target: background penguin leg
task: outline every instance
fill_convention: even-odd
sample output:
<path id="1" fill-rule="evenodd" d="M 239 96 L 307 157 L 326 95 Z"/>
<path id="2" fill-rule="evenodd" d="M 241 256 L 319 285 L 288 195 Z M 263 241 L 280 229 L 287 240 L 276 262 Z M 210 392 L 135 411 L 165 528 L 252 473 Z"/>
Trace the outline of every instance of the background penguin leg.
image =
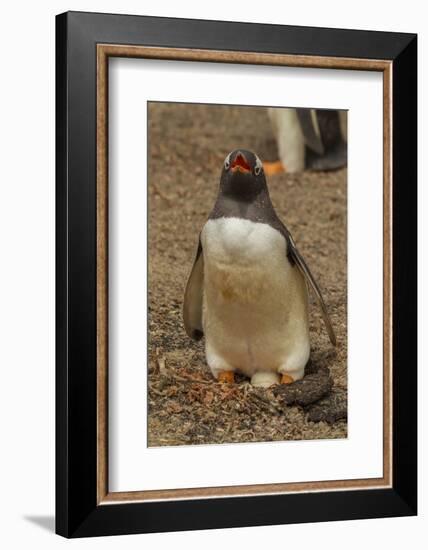
<path id="1" fill-rule="evenodd" d="M 279 161 L 275 162 L 264 162 L 263 164 L 266 175 L 271 175 L 286 171 L 291 173 L 303 171 L 305 167 L 305 142 L 296 110 L 288 107 L 283 109 L 268 109 L 268 114 L 271 119 L 278 149 Z"/>

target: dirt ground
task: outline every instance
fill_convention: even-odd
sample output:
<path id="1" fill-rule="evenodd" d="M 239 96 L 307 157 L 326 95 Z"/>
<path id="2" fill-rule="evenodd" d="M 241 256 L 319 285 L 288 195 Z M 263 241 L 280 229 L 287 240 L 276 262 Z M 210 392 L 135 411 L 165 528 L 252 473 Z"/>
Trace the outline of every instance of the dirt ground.
<path id="1" fill-rule="evenodd" d="M 149 103 L 149 399 L 148 446 L 287 440 L 342 438 L 347 436 L 346 409 L 347 370 L 346 281 L 346 230 L 347 170 L 325 173 L 280 174 L 268 178 L 268 186 L 275 209 L 289 229 L 318 282 L 327 305 L 338 340 L 336 349 L 332 348 L 323 325 L 319 310 L 312 297 L 310 305 L 311 355 L 314 370 L 329 368 L 334 387 L 326 402 L 331 408 L 331 397 L 342 402 L 342 414 L 320 415 L 298 401 L 291 405 L 284 401 L 275 389 L 253 388 L 243 376 L 235 385 L 221 385 L 213 379 L 205 360 L 203 340 L 195 343 L 186 336 L 182 320 L 183 292 L 196 250 L 198 235 L 215 201 L 223 161 L 228 152 L 239 147 L 255 151 L 263 161 L 276 159 L 276 147 L 266 110 L 262 108 Z"/>

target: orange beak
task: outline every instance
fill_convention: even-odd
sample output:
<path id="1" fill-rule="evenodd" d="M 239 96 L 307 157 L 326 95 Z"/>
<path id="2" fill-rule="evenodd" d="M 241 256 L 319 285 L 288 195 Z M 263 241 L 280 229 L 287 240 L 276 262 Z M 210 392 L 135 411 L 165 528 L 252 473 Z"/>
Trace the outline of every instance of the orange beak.
<path id="1" fill-rule="evenodd" d="M 244 173 L 249 173 L 251 172 L 251 168 L 248 163 L 245 157 L 242 153 L 239 152 L 236 156 L 231 166 L 232 173 L 233 172 L 237 172 L 238 171 Z"/>

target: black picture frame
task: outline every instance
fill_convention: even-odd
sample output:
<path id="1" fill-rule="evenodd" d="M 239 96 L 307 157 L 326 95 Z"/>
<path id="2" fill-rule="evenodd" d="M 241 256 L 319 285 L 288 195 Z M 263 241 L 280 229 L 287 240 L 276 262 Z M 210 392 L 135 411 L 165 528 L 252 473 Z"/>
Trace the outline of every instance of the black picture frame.
<path id="1" fill-rule="evenodd" d="M 417 511 L 417 135 L 417 35 L 410 34 L 118 15 L 69 12 L 56 17 L 56 533 L 66 537 L 76 537 L 342 520 L 415 515 Z M 393 221 L 392 244 L 393 285 L 392 300 L 393 363 L 392 390 L 393 416 L 392 443 L 393 478 L 391 488 L 333 491 L 150 502 L 97 504 L 97 390 L 96 241 L 97 233 L 96 216 L 97 126 L 96 111 L 96 47 L 99 43 L 245 52 L 276 53 L 321 57 L 328 56 L 392 62 L 392 207 Z"/>

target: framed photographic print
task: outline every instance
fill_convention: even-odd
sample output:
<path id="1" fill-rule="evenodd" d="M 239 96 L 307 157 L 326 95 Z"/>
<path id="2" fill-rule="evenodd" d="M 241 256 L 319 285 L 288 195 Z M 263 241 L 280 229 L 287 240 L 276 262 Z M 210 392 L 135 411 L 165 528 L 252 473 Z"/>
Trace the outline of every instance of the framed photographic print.
<path id="1" fill-rule="evenodd" d="M 414 515 L 417 509 L 416 328 L 416 35 L 408 34 L 69 12 L 56 17 L 57 223 L 56 519 L 58 534 L 73 537 Z"/>

